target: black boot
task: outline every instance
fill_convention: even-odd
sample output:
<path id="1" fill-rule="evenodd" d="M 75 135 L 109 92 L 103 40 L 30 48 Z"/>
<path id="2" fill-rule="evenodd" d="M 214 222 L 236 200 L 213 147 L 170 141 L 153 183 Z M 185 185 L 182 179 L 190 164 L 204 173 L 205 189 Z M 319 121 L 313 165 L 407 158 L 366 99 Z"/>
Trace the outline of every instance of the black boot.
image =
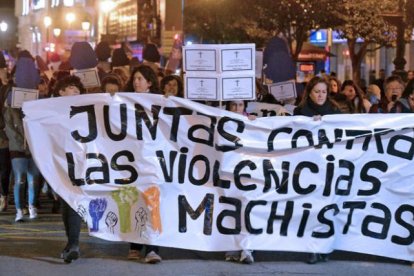
<path id="1" fill-rule="evenodd" d="M 320 254 L 320 261 L 325 262 L 329 261 L 329 254 Z"/>
<path id="2" fill-rule="evenodd" d="M 63 259 L 65 263 L 70 263 L 74 260 L 77 260 L 80 256 L 79 246 L 77 245 L 69 245 L 68 243 L 64 249 L 61 254 L 61 258 Z"/>
<path id="3" fill-rule="evenodd" d="M 320 258 L 320 254 L 315 253 L 311 253 L 310 255 L 309 253 L 309 258 L 307 262 L 309 264 L 315 264 L 320 261 L 321 257 Z"/>

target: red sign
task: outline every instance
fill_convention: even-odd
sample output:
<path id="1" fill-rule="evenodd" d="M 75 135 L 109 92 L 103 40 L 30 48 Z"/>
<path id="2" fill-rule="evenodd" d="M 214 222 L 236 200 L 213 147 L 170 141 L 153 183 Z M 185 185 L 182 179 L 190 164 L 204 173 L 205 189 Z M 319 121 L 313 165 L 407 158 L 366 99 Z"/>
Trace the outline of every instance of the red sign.
<path id="1" fill-rule="evenodd" d="M 315 68 L 314 64 L 300 64 L 299 66 L 299 70 L 303 72 L 307 72 L 314 71 L 314 66 Z"/>

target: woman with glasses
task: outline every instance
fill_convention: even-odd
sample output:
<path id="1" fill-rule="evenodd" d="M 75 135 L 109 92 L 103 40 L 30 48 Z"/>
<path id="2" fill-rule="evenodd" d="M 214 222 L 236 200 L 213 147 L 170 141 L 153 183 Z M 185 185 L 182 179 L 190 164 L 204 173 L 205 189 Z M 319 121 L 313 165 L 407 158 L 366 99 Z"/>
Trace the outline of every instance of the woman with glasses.
<path id="1" fill-rule="evenodd" d="M 413 113 L 414 111 L 414 79 L 411 79 L 402 93 L 401 97 L 397 100 L 392 108 L 391 107 L 390 113 Z"/>
<path id="2" fill-rule="evenodd" d="M 373 105 L 370 110 L 370 113 L 389 113 L 393 109 L 395 104 L 400 98 L 402 96 L 405 85 L 403 81 L 399 76 L 394 75 L 387 78 L 384 83 L 385 95 L 385 97 L 381 97 L 381 101 L 377 104 Z"/>

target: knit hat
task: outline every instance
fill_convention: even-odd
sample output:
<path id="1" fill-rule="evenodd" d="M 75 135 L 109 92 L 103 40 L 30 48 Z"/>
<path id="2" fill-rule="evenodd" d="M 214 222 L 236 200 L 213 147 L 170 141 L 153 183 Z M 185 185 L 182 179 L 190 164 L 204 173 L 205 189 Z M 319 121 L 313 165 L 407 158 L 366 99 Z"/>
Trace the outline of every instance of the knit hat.
<path id="1" fill-rule="evenodd" d="M 32 58 L 24 57 L 20 57 L 22 58 L 19 58 L 16 64 L 15 78 L 16 80 L 16 86 L 20 88 L 33 89 L 37 89 L 37 87 L 40 81 L 40 75 L 38 69 L 36 69 L 34 61 Z"/>
<path id="2" fill-rule="evenodd" d="M 95 49 L 96 54 L 99 61 L 107 61 L 111 56 L 111 49 L 109 43 L 105 41 L 102 41 L 98 43 Z"/>
<path id="3" fill-rule="evenodd" d="M 121 66 L 125 66 L 130 64 L 129 60 L 125 52 L 122 48 L 118 48 L 114 50 L 112 54 L 112 66 L 115 67 Z"/>
<path id="4" fill-rule="evenodd" d="M 154 62 L 159 63 L 160 61 L 160 55 L 158 49 L 156 45 L 152 43 L 149 43 L 145 45 L 143 51 L 143 59 L 150 62 Z"/>
<path id="5" fill-rule="evenodd" d="M 89 43 L 85 41 L 81 42 L 75 42 L 72 47 L 71 51 L 71 55 L 69 59 L 69 61 L 72 67 L 78 70 L 87 69 L 96 67 L 98 63 L 95 51 L 94 51 Z"/>
<path id="6" fill-rule="evenodd" d="M 25 57 L 28 58 L 32 58 L 33 60 L 33 57 L 29 51 L 27 50 L 23 50 L 19 52 L 18 55 L 18 59 L 21 58 Z"/>

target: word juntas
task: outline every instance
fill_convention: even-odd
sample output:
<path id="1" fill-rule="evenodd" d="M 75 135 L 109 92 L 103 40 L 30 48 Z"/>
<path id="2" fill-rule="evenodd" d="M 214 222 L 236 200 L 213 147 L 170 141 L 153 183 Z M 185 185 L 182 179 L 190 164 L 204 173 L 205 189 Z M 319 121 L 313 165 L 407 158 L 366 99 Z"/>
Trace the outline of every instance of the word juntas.
<path id="1" fill-rule="evenodd" d="M 103 105 L 101 110 L 96 110 L 96 105 L 73 106 L 70 113 L 70 118 L 85 113 L 88 127 L 88 135 L 82 135 L 77 129 L 71 132 L 72 137 L 77 141 L 84 143 L 93 142 L 100 135 L 106 134 L 111 141 L 123 141 L 127 136 L 127 129 L 131 120 L 136 125 L 136 139 L 142 141 L 144 137 L 143 124 L 144 123 L 150 135 L 152 140 L 157 140 L 158 121 L 162 110 L 162 115 L 171 116 L 170 135 L 167 139 L 176 143 L 181 120 L 191 117 L 198 116 L 209 119 L 209 124 L 203 124 L 204 120 L 192 120 L 187 132 L 187 137 L 191 142 L 203 144 L 224 152 L 238 149 L 244 145 L 239 142 L 242 140 L 241 136 L 246 129 L 245 121 L 229 117 L 218 117 L 200 113 L 183 107 L 163 107 L 156 105 L 151 106 L 152 119 L 147 113 L 142 105 L 135 103 L 133 108 L 135 115 L 133 119 L 129 117 L 127 112 L 128 108 L 127 104 L 119 104 L 120 121 L 116 129 L 120 129 L 119 133 L 113 133 L 111 125 L 116 125 L 110 117 L 110 105 Z M 375 140 L 376 151 L 381 154 L 385 152 L 390 155 L 412 161 L 414 157 L 414 139 L 412 135 L 413 129 L 404 129 L 412 133 L 410 135 L 397 134 L 390 138 L 387 145 L 381 137 L 397 131 L 393 129 L 378 128 L 373 130 L 343 129 L 334 129 L 330 136 L 325 129 L 318 129 L 316 138 L 310 130 L 284 127 L 271 130 L 264 140 L 266 144 L 264 148 L 269 152 L 276 150 L 275 145 L 281 143 L 276 139 L 282 136 L 284 140 L 290 140 L 290 149 L 309 146 L 320 148 L 324 146 L 331 148 L 339 142 L 346 141 L 346 150 L 352 150 L 356 144 L 354 139 L 363 139 L 362 150 L 368 151 L 371 140 Z M 98 133 L 96 111 L 102 111 L 105 128 L 105 133 Z M 214 144 L 214 137 L 217 134 L 230 144 Z M 399 150 L 397 146 L 398 142 L 404 142 L 409 144 L 407 150 Z M 234 129 L 236 133 L 232 133 L 227 130 Z M 303 140 L 307 143 L 298 143 Z"/>
<path id="2" fill-rule="evenodd" d="M 158 149 L 155 153 L 160 163 L 165 182 L 173 182 L 184 183 L 184 178 L 194 185 L 201 185 L 213 181 L 215 186 L 229 189 L 229 181 L 219 179 L 220 162 L 216 160 L 212 161 L 202 155 L 191 156 L 191 161 L 187 161 L 187 148 L 183 147 L 179 156 L 179 161 L 175 163 L 178 151 L 169 151 L 169 164 L 166 163 L 168 153 Z M 66 153 L 69 175 L 74 185 L 115 183 L 116 184 L 131 184 L 138 178 L 138 172 L 132 164 L 135 160 L 134 154 L 128 150 L 122 150 L 113 155 L 109 162 L 104 154 L 86 153 L 84 158 L 101 162 L 101 166 L 87 169 L 85 179 L 75 177 L 75 163 L 72 152 Z M 197 113 L 197 115 L 209 118 L 210 125 L 194 123 L 188 128 L 187 136 L 190 141 L 203 144 L 224 152 L 231 151 L 244 146 L 240 143 L 241 137 L 224 129 L 227 123 L 237 123 L 236 132 L 242 134 L 246 126 L 242 120 L 226 117 L 217 118 L 213 116 Z M 393 131 L 388 129 L 378 129 L 373 132 L 365 130 L 351 130 L 335 129 L 335 141 L 341 141 L 341 136 L 363 139 L 362 150 L 367 151 L 370 140 L 374 139 L 377 151 L 405 159 L 412 159 L 414 148 L 413 137 L 399 134 L 390 138 L 388 144 L 383 145 L 381 137 Z M 307 170 L 314 174 L 319 173 L 319 165 L 312 162 L 301 162 L 292 169 L 289 161 L 280 162 L 282 175 L 278 176 L 274 169 L 275 165 L 271 159 L 263 159 L 261 163 L 265 182 L 263 192 L 269 191 L 273 180 L 279 193 L 286 192 L 281 183 L 286 183 L 290 175 L 294 176 L 292 180 L 294 190 L 299 194 L 307 194 L 315 190 L 315 185 L 310 185 L 303 187 L 298 183 L 302 171 Z M 318 131 L 318 142 L 315 146 L 311 134 L 308 130 L 300 129 L 293 132 L 293 128 L 278 128 L 270 131 L 267 151 L 273 151 L 274 140 L 279 135 L 292 134 L 292 148 L 299 148 L 297 141 L 304 138 L 308 141 L 308 146 L 319 148 L 325 146 L 332 149 L 334 141 L 330 142 L 323 128 Z M 153 141 L 156 139 L 158 122 L 161 106 L 152 105 L 152 122 L 142 106 L 135 103 L 135 114 L 136 136 L 137 140 L 143 140 L 143 121 Z M 78 130 L 71 131 L 71 136 L 80 143 L 86 143 L 93 142 L 98 136 L 98 132 L 95 105 L 72 107 L 71 117 L 83 114 L 87 115 L 88 134 L 82 136 Z M 340 159 L 338 163 L 334 163 L 335 158 L 332 154 L 326 158 L 327 164 L 325 182 L 324 196 L 330 196 L 335 166 L 348 169 L 348 174 L 339 176 L 336 180 L 336 184 L 343 180 L 349 181 L 350 187 L 354 177 L 355 166 L 352 162 Z M 120 141 L 126 138 L 128 121 L 126 104 L 121 104 L 119 108 L 121 121 L 118 135 L 112 132 L 108 105 L 103 106 L 103 116 L 106 134 L 112 141 Z M 373 195 L 379 191 L 380 183 L 379 179 L 368 173 L 372 168 L 385 173 L 389 167 L 384 161 L 374 160 L 364 165 L 359 174 L 362 181 L 372 183 L 372 188 L 364 193 Z M 185 116 L 195 115 L 193 111 L 182 107 L 180 108 L 164 108 L 163 113 L 172 116 L 169 139 L 176 142 L 180 120 Z M 253 162 L 248 160 L 242 160 L 235 167 L 233 174 L 236 187 L 241 190 L 252 190 L 258 187 L 253 184 L 245 185 L 240 181 L 241 177 L 249 177 L 244 169 L 246 168 L 252 171 L 258 169 L 257 165 Z M 130 171 L 130 178 L 110 180 L 109 175 L 109 163 L 114 171 Z M 233 143 L 226 145 L 213 145 L 214 136 L 216 132 L 226 140 Z M 194 168 L 202 163 L 205 168 L 205 174 L 200 177 L 193 176 Z M 399 150 L 397 146 L 399 141 L 409 142 L 409 150 Z M 347 149 L 353 149 L 355 139 L 348 139 L 345 144 Z M 104 175 L 101 179 L 92 178 L 90 174 L 100 172 Z M 124 156 L 130 164 L 119 164 L 119 160 Z M 178 170 L 178 178 L 173 179 L 173 170 Z M 341 194 L 341 189 L 335 188 L 336 193 Z M 199 135 L 203 131 L 208 135 Z M 183 174 L 188 171 L 187 177 Z"/>

